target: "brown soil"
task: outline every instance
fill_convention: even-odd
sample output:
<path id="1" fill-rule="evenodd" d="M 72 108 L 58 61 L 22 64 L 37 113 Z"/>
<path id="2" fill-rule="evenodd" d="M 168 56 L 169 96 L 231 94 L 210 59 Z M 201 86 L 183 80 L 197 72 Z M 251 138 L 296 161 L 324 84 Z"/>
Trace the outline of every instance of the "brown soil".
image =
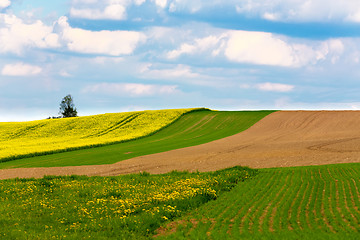
<path id="1" fill-rule="evenodd" d="M 41 177 L 45 175 L 94 175 L 107 176 L 146 171 L 152 173 L 164 173 L 172 170 L 209 171 L 221 169 L 238 165 L 260 168 L 316 165 L 340 163 L 360 162 L 360 111 L 280 111 L 269 115 L 244 132 L 219 140 L 197 146 L 174 150 L 167 152 L 138 157 L 109 165 L 100 165 L 69 167 L 14 169 L 0 170 L 0 179 L 20 177 Z"/>

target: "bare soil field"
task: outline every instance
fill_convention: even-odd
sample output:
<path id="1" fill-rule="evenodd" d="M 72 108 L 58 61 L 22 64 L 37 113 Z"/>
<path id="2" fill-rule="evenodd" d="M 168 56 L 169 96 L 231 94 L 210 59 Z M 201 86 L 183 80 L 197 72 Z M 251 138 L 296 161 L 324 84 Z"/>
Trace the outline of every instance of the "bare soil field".
<path id="1" fill-rule="evenodd" d="M 156 174 L 168 172 L 173 170 L 206 171 L 211 171 L 239 165 L 255 168 L 262 168 L 319 165 L 341 163 L 360 162 L 360 111 L 279 111 L 269 115 L 244 132 L 225 138 L 201 145 L 138 157 L 109 165 L 99 165 L 66 167 L 12 169 L 0 170 L 0 179 L 20 177 L 41 177 L 45 175 L 94 175 L 107 176 L 139 172 L 144 171 Z"/>

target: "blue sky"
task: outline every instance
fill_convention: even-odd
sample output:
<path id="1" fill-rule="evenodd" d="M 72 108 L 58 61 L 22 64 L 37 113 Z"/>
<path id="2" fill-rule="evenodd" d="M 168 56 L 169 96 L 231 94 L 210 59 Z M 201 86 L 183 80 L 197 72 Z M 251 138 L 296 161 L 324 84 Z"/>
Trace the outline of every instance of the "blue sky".
<path id="1" fill-rule="evenodd" d="M 184 0 L 55 0 L 0 0 L 0 121 L 19 121 L 45 118 L 49 116 L 57 116 L 60 100 L 69 93 L 73 96 L 79 115 L 151 109 L 202 107 L 223 110 L 265 109 L 344 109 L 355 110 L 360 109 L 360 2 L 356 0 L 339 1 L 331 0 L 230 0 L 224 1 Z"/>

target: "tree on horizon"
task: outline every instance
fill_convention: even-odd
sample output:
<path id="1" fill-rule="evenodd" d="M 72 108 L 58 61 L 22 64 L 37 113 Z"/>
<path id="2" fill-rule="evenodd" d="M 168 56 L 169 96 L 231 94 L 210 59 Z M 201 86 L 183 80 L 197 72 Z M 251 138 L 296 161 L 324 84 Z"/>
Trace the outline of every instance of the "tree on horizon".
<path id="1" fill-rule="evenodd" d="M 59 112 L 62 116 L 63 118 L 72 117 L 77 117 L 77 110 L 76 110 L 74 102 L 72 96 L 69 94 L 63 98 L 60 104 L 60 108 Z"/>

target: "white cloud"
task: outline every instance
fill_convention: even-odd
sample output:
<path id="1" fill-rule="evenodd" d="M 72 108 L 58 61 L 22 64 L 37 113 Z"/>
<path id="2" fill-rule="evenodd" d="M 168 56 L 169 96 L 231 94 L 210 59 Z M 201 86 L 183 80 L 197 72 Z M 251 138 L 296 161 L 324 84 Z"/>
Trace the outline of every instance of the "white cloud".
<path id="1" fill-rule="evenodd" d="M 138 32 L 132 31 L 91 31 L 78 28 L 73 28 L 69 25 L 67 21 L 67 17 L 62 16 L 58 21 L 58 24 L 61 28 L 61 37 L 64 42 L 69 50 L 75 52 L 93 54 L 103 54 L 107 55 L 116 56 L 133 53 L 137 45 L 146 38 L 144 34 Z"/>
<path id="2" fill-rule="evenodd" d="M 70 14 L 72 17 L 90 19 L 107 19 L 118 20 L 122 20 L 126 19 L 126 7 L 120 4 L 111 4 L 107 6 L 102 10 L 95 8 L 76 8 L 72 7 L 70 10 Z"/>
<path id="3" fill-rule="evenodd" d="M 341 39 L 331 39 L 324 41 L 307 41 L 296 40 L 282 36 L 264 32 L 234 31 L 230 31 L 229 38 L 225 51 L 225 55 L 230 61 L 253 64 L 289 67 L 299 67 L 311 64 L 315 64 L 319 61 L 330 58 L 332 62 L 343 54 L 345 47 Z"/>
<path id="4" fill-rule="evenodd" d="M 270 33 L 260 32 L 237 31 L 233 31 L 230 36 L 225 52 L 227 58 L 232 61 L 265 65 L 290 66 L 296 64 L 296 60 L 293 55 L 293 48 L 284 41 Z"/>
<path id="5" fill-rule="evenodd" d="M 230 61 L 235 62 L 248 64 L 278 66 L 285 67 L 300 67 L 317 64 L 325 61 L 336 63 L 344 53 L 348 52 L 350 48 L 358 49 L 355 39 L 338 38 L 336 39 L 330 39 L 322 41 L 293 38 L 267 32 L 242 31 L 238 30 L 213 29 L 212 34 L 201 38 L 197 38 L 188 34 L 184 42 L 179 44 L 179 47 L 166 52 L 165 56 L 167 59 L 174 60 L 184 55 L 192 56 L 205 59 L 216 57 L 221 60 L 224 57 Z M 165 44 L 168 42 L 177 42 L 173 39 L 165 38 L 169 35 L 171 36 L 173 32 L 168 29 L 161 31 L 157 30 L 150 34 L 152 40 L 157 41 L 160 36 L 168 40 Z M 183 35 L 179 34 L 180 40 L 176 41 L 180 42 Z"/>
<path id="6" fill-rule="evenodd" d="M 215 7 L 219 5 L 219 2 L 222 6 L 225 4 L 224 1 L 215 0 L 211 1 L 197 0 L 172 0 L 172 1 L 169 5 L 169 11 L 172 12 L 179 12 L 184 11 L 192 13 L 195 13 L 201 10 L 206 7 Z"/>
<path id="7" fill-rule="evenodd" d="M 182 84 L 211 87 L 217 88 L 222 87 L 228 86 L 228 82 L 224 76 L 220 74 L 213 76 L 210 72 L 216 72 L 218 69 L 223 74 L 224 69 L 220 68 L 219 69 L 207 68 L 194 68 L 186 65 L 180 64 L 174 65 L 150 64 L 144 64 L 138 67 L 138 77 L 144 79 L 151 79 L 178 82 Z"/>
<path id="8" fill-rule="evenodd" d="M 299 0 L 242 0 L 244 1 L 231 2 L 237 4 L 235 5 L 236 11 L 240 14 L 244 14 L 252 16 L 258 16 L 264 19 L 275 21 L 305 22 L 312 21 L 324 22 L 337 20 L 338 21 L 347 21 L 360 22 L 360 4 L 358 0 L 349 0 L 345 1 L 331 0 L 309 0 L 305 1 Z"/>
<path id="9" fill-rule="evenodd" d="M 76 4 L 93 4 L 98 2 L 98 0 L 73 0 L 72 2 Z"/>
<path id="10" fill-rule="evenodd" d="M 176 85 L 161 85 L 147 84 L 125 83 L 101 83 L 99 84 L 89 85 L 83 89 L 82 93 L 96 93 L 109 94 L 123 96 L 123 95 L 135 97 L 148 96 L 170 94 L 174 93 L 178 91 Z"/>
<path id="11" fill-rule="evenodd" d="M 351 22 L 354 22 L 359 23 L 360 21 L 360 9 L 358 9 L 358 10 L 349 14 L 346 19 L 347 20 Z"/>
<path id="12" fill-rule="evenodd" d="M 167 59 L 178 61 L 178 58 L 185 55 L 196 58 L 196 60 L 216 58 L 224 62 L 224 58 L 232 62 L 260 65 L 265 65 L 287 67 L 292 67 L 296 68 L 306 66 L 319 64 L 325 62 L 335 63 L 351 49 L 356 50 L 358 49 L 357 39 L 351 38 L 337 38 L 320 41 L 288 37 L 284 35 L 275 34 L 268 32 L 261 32 L 218 29 L 205 29 L 212 34 L 200 38 L 195 35 L 204 35 L 202 31 L 182 32 L 177 34 L 178 39 L 171 38 L 175 32 L 171 29 L 153 29 L 148 35 L 151 40 L 172 46 L 176 44 L 178 47 L 164 53 Z"/>
<path id="13" fill-rule="evenodd" d="M 5 8 L 11 5 L 11 4 L 10 0 L 0 0 L 0 9 Z"/>
<path id="14" fill-rule="evenodd" d="M 156 5 L 162 8 L 165 8 L 167 5 L 167 0 L 155 0 Z"/>
<path id="15" fill-rule="evenodd" d="M 320 22 L 339 21 L 343 21 L 360 22 L 360 4 L 358 0 L 348 0 L 344 1 L 334 0 L 252 0 L 228 0 L 224 1 L 218 0 L 209 1 L 203 0 L 148 0 L 159 8 L 164 9 L 168 8 L 170 12 L 185 12 L 194 14 L 200 11 L 213 10 L 224 8 L 228 9 L 232 8 L 241 14 L 253 17 L 259 17 L 270 21 L 295 22 L 303 22 L 316 21 Z M 126 18 L 126 9 L 132 5 L 138 6 L 144 4 L 146 0 L 106 0 L 102 1 L 94 0 L 72 0 L 72 8 L 70 12 L 72 17 L 78 17 L 90 19 L 116 19 L 121 20 Z"/>
<path id="16" fill-rule="evenodd" d="M 53 26 L 47 26 L 39 20 L 33 23 L 29 24 L 25 23 L 14 15 L 0 14 L 0 52 L 12 52 L 17 54 L 21 54 L 24 48 L 30 47 L 47 48 L 55 48 L 60 46 L 59 40 L 57 34 L 53 33 Z"/>
<path id="17" fill-rule="evenodd" d="M 329 40 L 322 42 L 322 43 L 319 49 L 316 53 L 317 54 L 317 58 L 321 60 L 324 59 L 329 58 L 332 64 L 334 64 L 339 60 L 340 56 L 344 53 L 345 49 L 345 46 L 342 40 L 340 39 L 329 39 Z"/>
<path id="18" fill-rule="evenodd" d="M 134 0 L 135 4 L 137 5 L 141 5 L 147 1 L 145 0 Z"/>
<path id="19" fill-rule="evenodd" d="M 119 20 L 123 20 L 127 19 L 127 8 L 132 5 L 139 6 L 145 3 L 147 0 L 106 0 L 102 1 L 94 0 L 72 0 L 72 6 L 70 10 L 70 16 L 75 18 L 92 19 L 97 19 L 95 20 L 104 19 Z M 155 4 L 164 8 L 166 5 L 166 0 L 152 0 Z"/>
<path id="20" fill-rule="evenodd" d="M 125 58 L 119 57 L 107 57 L 100 56 L 93 58 L 91 61 L 97 64 L 102 64 L 102 65 L 110 63 L 119 63 L 125 60 L 123 59 Z"/>
<path id="21" fill-rule="evenodd" d="M 14 64 L 6 64 L 3 68 L 1 74 L 7 76 L 32 76 L 40 74 L 42 72 L 42 68 L 38 66 L 31 65 L 22 63 L 18 63 Z"/>
<path id="22" fill-rule="evenodd" d="M 278 18 L 277 14 L 266 12 L 265 12 L 262 17 L 265 19 L 272 21 L 276 21 L 279 17 Z"/>
<path id="23" fill-rule="evenodd" d="M 187 43 L 183 43 L 180 47 L 180 48 L 171 51 L 167 53 L 167 58 L 169 59 L 173 59 L 178 57 L 184 54 L 191 54 L 200 53 L 204 52 L 208 50 L 212 50 L 211 54 L 214 56 L 218 55 L 221 49 L 223 41 L 226 36 L 226 34 L 222 34 L 218 36 L 214 35 L 212 35 L 202 38 L 198 38 L 193 41 L 195 42 L 191 44 Z"/>
<path id="24" fill-rule="evenodd" d="M 285 84 L 273 83 L 267 82 L 265 83 L 261 83 L 256 85 L 255 87 L 260 90 L 263 91 L 283 92 L 289 92 L 291 91 L 296 87 L 292 85 Z"/>
<path id="25" fill-rule="evenodd" d="M 327 41 L 328 46 L 329 44 L 330 51 L 331 51 L 338 54 L 342 54 L 344 51 L 345 47 L 343 43 L 340 39 L 331 39 Z"/>
<path id="26" fill-rule="evenodd" d="M 30 23 L 26 23 L 21 19 L 11 14 L 0 14 L 0 52 L 9 52 L 18 54 L 22 54 L 24 50 L 31 48 L 56 48 L 65 47 L 69 50 L 75 52 L 93 54 L 101 54 L 115 56 L 126 54 L 131 54 L 139 43 L 146 40 L 146 36 L 142 33 L 133 31 L 93 31 L 76 28 L 72 28 L 68 23 L 67 16 L 60 17 L 54 26 L 47 26 L 40 20 Z"/>
<path id="27" fill-rule="evenodd" d="M 191 68 L 189 66 L 178 64 L 175 68 L 159 69 L 152 69 L 152 65 L 150 64 L 145 66 L 140 70 L 141 74 L 147 78 L 162 79 L 184 78 L 196 78 L 200 77 L 200 74 L 192 72 Z"/>
<path id="28" fill-rule="evenodd" d="M 65 70 L 61 70 L 59 73 L 60 76 L 65 77 L 72 77 L 72 75 Z"/>
<path id="29" fill-rule="evenodd" d="M 193 53 L 196 49 L 196 46 L 185 43 L 183 44 L 182 44 L 180 48 L 176 50 L 170 51 L 167 55 L 167 56 L 169 59 L 173 59 L 178 57 L 183 54 L 189 54 Z"/>

